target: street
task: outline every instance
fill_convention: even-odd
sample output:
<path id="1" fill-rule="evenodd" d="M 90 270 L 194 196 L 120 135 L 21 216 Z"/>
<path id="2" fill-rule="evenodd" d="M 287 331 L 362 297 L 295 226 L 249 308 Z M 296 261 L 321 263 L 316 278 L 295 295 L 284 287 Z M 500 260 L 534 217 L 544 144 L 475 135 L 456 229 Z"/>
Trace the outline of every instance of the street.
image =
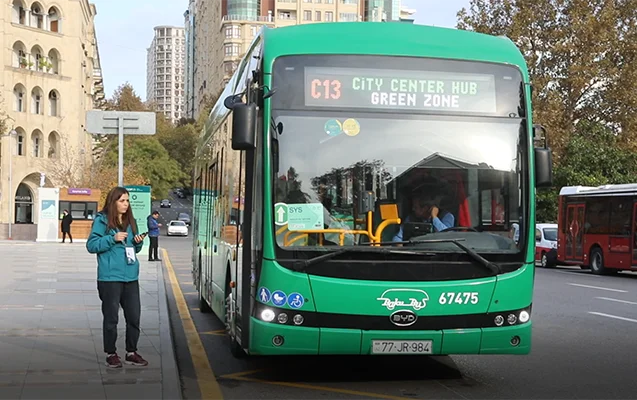
<path id="1" fill-rule="evenodd" d="M 550 269 L 537 268 L 533 316 L 534 328 L 532 353 L 527 356 L 471 356 L 386 358 L 354 357 L 295 357 L 234 359 L 230 353 L 221 323 L 211 314 L 201 314 L 190 272 L 190 238 L 168 238 L 162 235 L 159 245 L 167 251 L 169 262 L 166 267 L 173 270 L 181 293 L 169 289 L 169 305 L 175 340 L 185 398 L 210 398 L 218 390 L 216 386 L 207 385 L 204 396 L 200 397 L 201 376 L 215 376 L 224 399 L 267 398 L 289 399 L 308 398 L 508 398 L 632 398 L 637 391 L 637 380 L 632 378 L 637 367 L 637 350 L 633 347 L 637 323 L 637 274 L 621 273 L 616 276 L 597 276 L 579 268 L 561 267 Z M 203 354 L 188 356 L 189 349 L 196 348 L 179 325 L 185 316 L 178 313 L 175 301 L 181 296 L 186 300 L 188 317 L 194 323 L 207 360 L 202 362 Z M 195 364 L 204 369 L 195 370 Z"/>

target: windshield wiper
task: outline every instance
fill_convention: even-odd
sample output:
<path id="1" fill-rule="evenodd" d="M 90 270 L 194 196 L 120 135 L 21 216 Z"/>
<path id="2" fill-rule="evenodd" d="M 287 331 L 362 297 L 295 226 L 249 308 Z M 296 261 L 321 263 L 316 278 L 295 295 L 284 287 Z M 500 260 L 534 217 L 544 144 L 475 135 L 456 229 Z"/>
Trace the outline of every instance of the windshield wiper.
<path id="1" fill-rule="evenodd" d="M 412 240 L 393 242 L 384 242 L 378 243 L 379 245 L 404 244 L 414 244 L 437 243 L 445 243 L 449 242 L 453 243 L 457 246 L 463 250 L 475 260 L 487 269 L 496 274 L 500 274 L 502 271 L 498 265 L 486 259 L 472 249 L 460 243 L 460 241 L 464 241 L 466 239 L 432 239 L 428 240 Z"/>
<path id="2" fill-rule="evenodd" d="M 353 248 L 345 248 L 305 260 L 295 260 L 292 269 L 298 272 L 303 272 L 307 267 L 333 258 L 344 253 L 365 252 L 372 252 L 386 254 L 405 254 L 422 255 L 433 254 L 429 252 L 402 250 L 392 250 L 387 248 L 371 247 L 355 247 Z"/>

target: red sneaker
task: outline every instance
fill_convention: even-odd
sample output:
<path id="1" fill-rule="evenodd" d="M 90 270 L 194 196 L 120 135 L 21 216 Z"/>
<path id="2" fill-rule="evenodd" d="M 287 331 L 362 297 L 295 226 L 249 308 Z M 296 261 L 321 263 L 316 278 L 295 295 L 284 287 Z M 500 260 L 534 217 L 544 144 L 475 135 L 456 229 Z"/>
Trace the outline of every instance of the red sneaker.
<path id="1" fill-rule="evenodd" d="M 125 359 L 125 363 L 129 365 L 143 366 L 147 366 L 148 362 L 144 359 L 136 352 L 131 352 L 133 353 L 127 353 Z"/>
<path id="2" fill-rule="evenodd" d="M 115 354 L 108 355 L 106 359 L 106 366 L 110 368 L 121 368 L 122 366 L 121 360 L 119 356 L 118 356 L 116 352 Z"/>

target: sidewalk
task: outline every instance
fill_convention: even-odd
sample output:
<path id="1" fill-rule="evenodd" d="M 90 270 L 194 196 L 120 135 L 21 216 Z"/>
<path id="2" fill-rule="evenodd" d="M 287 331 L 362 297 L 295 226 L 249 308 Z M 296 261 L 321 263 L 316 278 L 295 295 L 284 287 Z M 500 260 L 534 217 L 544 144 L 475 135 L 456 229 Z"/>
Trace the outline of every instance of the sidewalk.
<path id="1" fill-rule="evenodd" d="M 181 392 L 170 330 L 161 262 L 148 262 L 146 252 L 138 254 L 141 262 L 140 279 L 142 312 L 141 317 L 141 332 L 138 352 L 150 362 L 147 367 L 124 366 L 118 369 L 107 368 L 104 364 L 101 305 L 96 288 L 96 257 L 86 252 L 85 243 L 64 244 L 2 241 L 0 245 L 0 353 L 2 360 L 0 367 L 0 399 L 181 399 Z M 120 308 L 119 329 L 117 348 L 121 358 L 125 353 L 124 339 L 125 321 Z"/>

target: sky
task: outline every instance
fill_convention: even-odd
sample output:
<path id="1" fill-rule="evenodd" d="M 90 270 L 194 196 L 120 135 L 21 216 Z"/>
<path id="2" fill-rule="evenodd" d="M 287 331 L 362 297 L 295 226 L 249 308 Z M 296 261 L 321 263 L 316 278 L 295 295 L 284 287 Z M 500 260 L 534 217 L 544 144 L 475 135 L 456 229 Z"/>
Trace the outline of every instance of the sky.
<path id="1" fill-rule="evenodd" d="M 98 43 L 106 94 L 109 99 L 117 87 L 127 82 L 131 84 L 142 100 L 146 100 L 146 50 L 150 45 L 154 34 L 153 27 L 160 25 L 184 26 L 184 14 L 188 5 L 188 0 L 90 0 L 96 5 L 97 15 L 95 19 Z M 402 0 L 403 7 L 415 9 L 415 23 L 448 27 L 456 27 L 456 14 L 462 7 L 468 7 L 469 0 Z"/>

